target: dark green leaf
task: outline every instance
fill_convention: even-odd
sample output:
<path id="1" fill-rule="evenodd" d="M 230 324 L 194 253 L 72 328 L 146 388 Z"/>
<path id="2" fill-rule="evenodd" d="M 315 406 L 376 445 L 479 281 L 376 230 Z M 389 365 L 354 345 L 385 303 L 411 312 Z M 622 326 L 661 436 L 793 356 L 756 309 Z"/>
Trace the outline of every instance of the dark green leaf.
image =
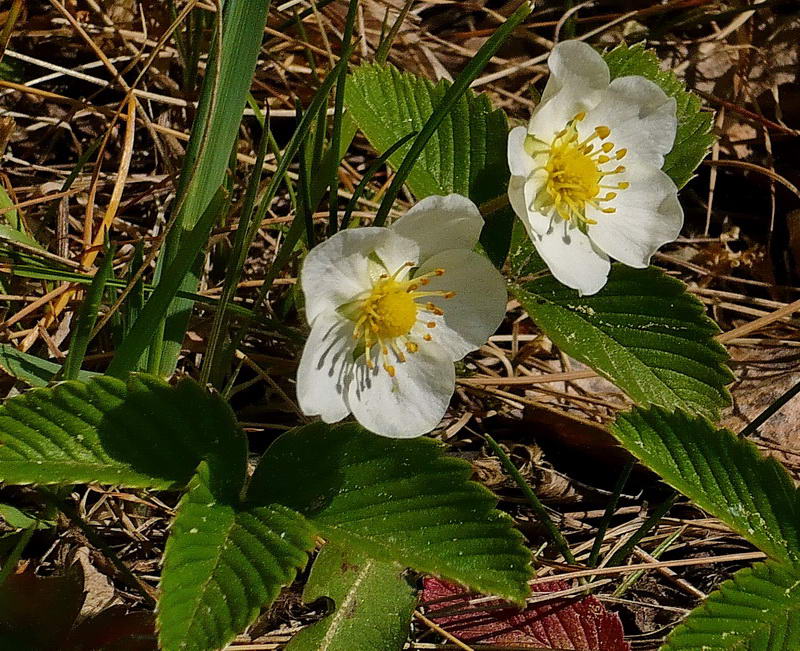
<path id="1" fill-rule="evenodd" d="M 768 561 L 740 571 L 731 580 L 724 583 L 670 635 L 661 651 L 795 651 L 800 648 L 800 572 L 797 568 Z"/>
<path id="2" fill-rule="evenodd" d="M 550 276 L 526 283 L 512 290 L 531 317 L 561 350 L 588 365 L 622 389 L 636 402 L 696 411 L 713 418 L 731 401 L 726 386 L 733 378 L 725 363 L 728 357 L 724 348 L 713 339 L 719 331 L 715 323 L 705 316 L 703 305 L 686 292 L 685 285 L 654 268 L 638 270 L 615 263 L 612 268 L 607 285 L 597 294 L 582 297 Z"/>
<path id="3" fill-rule="evenodd" d="M 762 456 L 751 442 L 738 438 L 728 430 L 715 428 L 704 419 L 653 407 L 648 410 L 638 408 L 620 415 L 612 426 L 611 431 L 627 449 L 671 485 L 773 558 L 784 560 L 800 561 L 800 495 L 788 473 L 776 460 Z"/>
<path id="4" fill-rule="evenodd" d="M 282 586 L 289 584 L 307 561 L 307 554 L 314 546 L 312 529 L 301 515 L 277 504 L 261 507 L 240 508 L 237 504 L 238 493 L 244 480 L 244 474 L 225 477 L 230 481 L 221 486 L 210 477 L 209 463 L 202 462 L 179 506 L 165 552 L 158 615 L 161 648 L 168 650 L 212 651 L 223 647 L 254 620 L 260 609 L 273 601 Z"/>
<path id="5" fill-rule="evenodd" d="M 440 575 L 482 592 L 491 593 L 520 602 L 528 593 L 526 582 L 531 575 L 529 554 L 507 516 L 494 508 L 497 499 L 479 484 L 469 481 L 471 469 L 468 463 L 444 455 L 438 444 L 429 439 L 396 440 L 379 437 L 354 424 L 333 427 L 316 423 L 285 434 L 269 448 L 256 471 L 250 485 L 249 498 L 259 504 L 280 503 L 300 512 L 312 521 L 326 540 L 377 559 Z"/>
<path id="6" fill-rule="evenodd" d="M 95 482 L 138 487 L 166 488 L 186 485 L 201 458 L 213 459 L 221 475 L 243 476 L 246 456 L 245 438 L 228 406 L 217 396 L 208 393 L 191 380 L 185 379 L 173 387 L 151 376 L 131 375 L 127 382 L 99 375 L 88 382 L 68 381 L 47 389 L 36 389 L 8 400 L 0 409 L 0 481 L 19 484 L 49 484 Z"/>

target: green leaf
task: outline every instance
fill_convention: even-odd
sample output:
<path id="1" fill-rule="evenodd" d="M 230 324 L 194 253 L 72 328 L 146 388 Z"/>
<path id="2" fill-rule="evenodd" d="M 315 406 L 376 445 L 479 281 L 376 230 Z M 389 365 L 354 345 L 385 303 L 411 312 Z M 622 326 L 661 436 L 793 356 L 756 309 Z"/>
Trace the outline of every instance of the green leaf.
<path id="1" fill-rule="evenodd" d="M 726 386 L 733 378 L 725 363 L 728 357 L 724 348 L 712 338 L 719 332 L 715 323 L 705 316 L 703 305 L 686 292 L 685 285 L 654 268 L 639 270 L 615 263 L 612 268 L 607 285 L 595 295 L 582 296 L 548 276 L 511 289 L 532 318 L 560 349 L 589 366 L 615 384 L 637 402 L 696 411 L 713 418 L 731 401 Z"/>
<path id="2" fill-rule="evenodd" d="M 695 651 L 699 649 L 706 651 L 795 651 L 800 648 L 800 572 L 797 567 L 788 567 L 769 561 L 737 572 L 731 580 L 723 583 L 717 591 L 711 594 L 703 605 L 695 610 L 670 635 L 661 651 Z"/>
<path id="3" fill-rule="evenodd" d="M 788 473 L 776 460 L 762 456 L 751 442 L 737 437 L 728 430 L 715 428 L 704 419 L 654 407 L 647 410 L 638 408 L 620 415 L 610 430 L 625 447 L 669 484 L 770 556 L 781 560 L 800 561 L 800 495 Z"/>
<path id="4" fill-rule="evenodd" d="M 630 47 L 622 44 L 604 55 L 605 60 L 609 67 L 612 79 L 623 76 L 640 75 L 656 83 L 667 95 L 676 98 L 678 126 L 673 150 L 666 157 L 663 169 L 673 180 L 679 188 L 683 187 L 692 177 L 694 171 L 706 156 L 715 139 L 711 131 L 714 113 L 701 111 L 701 101 L 697 96 L 686 90 L 684 83 L 670 70 L 663 70 L 655 52 L 645 49 L 641 43 Z"/>
<path id="5" fill-rule="evenodd" d="M 401 651 L 407 639 L 411 620 L 417 599 L 413 586 L 402 576 L 403 568 L 397 564 L 374 560 L 362 554 L 345 550 L 332 544 L 326 544 L 316 559 L 303 593 L 303 600 L 309 603 L 324 597 L 332 599 L 335 605 L 335 611 L 320 621 L 304 629 L 291 640 L 285 651 L 351 651 L 361 649 L 372 651 Z"/>
<path id="6" fill-rule="evenodd" d="M 167 651 L 179 650 L 210 651 L 222 648 L 253 621 L 261 608 L 275 600 L 281 587 L 292 582 L 298 570 L 306 564 L 308 552 L 314 547 L 313 530 L 301 515 L 277 504 L 261 507 L 239 508 L 237 500 L 245 475 L 226 475 L 226 483 L 212 481 L 208 462 L 202 462 L 179 506 L 165 550 L 158 615 L 161 648 Z"/>
<path id="7" fill-rule="evenodd" d="M 6 401 L 0 409 L 0 481 L 18 484 L 58 484 L 94 482 L 125 485 L 131 487 L 169 488 L 186 485 L 201 459 L 212 458 L 222 473 L 244 474 L 246 458 L 246 441 L 227 404 L 217 396 L 208 393 L 191 380 L 185 379 L 173 387 L 152 376 L 132 375 L 127 382 L 99 375 L 88 382 L 72 381 L 62 383 L 53 388 L 35 389 Z"/>
<path id="8" fill-rule="evenodd" d="M 430 195 L 463 194 L 479 204 L 506 193 L 509 172 L 506 158 L 507 120 L 502 110 L 494 109 L 486 96 L 467 91 L 432 136 L 408 177 L 407 184 L 418 199 Z M 407 134 L 421 130 L 451 84 L 444 80 L 435 85 L 427 79 L 398 70 L 390 65 L 366 64 L 356 69 L 348 79 L 345 98 L 346 105 L 356 123 L 378 152 L 383 152 Z M 410 147 L 410 143 L 403 146 L 388 159 L 394 168 L 399 167 Z"/>
<path id="9" fill-rule="evenodd" d="M 38 529 L 46 529 L 55 526 L 54 521 L 43 520 L 29 515 L 14 506 L 7 504 L 0 504 L 0 520 L 4 521 L 9 526 L 16 529 L 25 529 L 31 527 Z"/>
<path id="10" fill-rule="evenodd" d="M 528 594 L 527 580 L 531 577 L 530 557 L 509 517 L 494 508 L 497 499 L 479 484 L 469 481 L 471 470 L 469 463 L 444 455 L 441 446 L 429 439 L 396 440 L 379 437 L 354 424 L 332 427 L 319 423 L 296 429 L 283 435 L 266 452 L 251 481 L 248 497 L 260 504 L 281 503 L 309 517 L 326 540 L 378 560 L 396 563 L 447 578 L 477 590 L 521 602 Z"/>
<path id="11" fill-rule="evenodd" d="M 61 365 L 18 350 L 11 344 L 0 343 L 0 368 L 10 375 L 34 387 L 45 387 L 61 369 Z M 86 381 L 98 374 L 87 371 L 80 371 L 78 375 L 79 379 Z"/>

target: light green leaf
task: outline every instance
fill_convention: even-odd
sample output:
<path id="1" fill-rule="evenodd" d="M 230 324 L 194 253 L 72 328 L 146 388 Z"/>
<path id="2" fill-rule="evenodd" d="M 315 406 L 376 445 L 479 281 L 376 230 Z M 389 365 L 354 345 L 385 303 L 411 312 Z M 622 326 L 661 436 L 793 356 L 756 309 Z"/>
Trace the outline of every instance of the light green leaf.
<path id="1" fill-rule="evenodd" d="M 0 368 L 10 375 L 34 387 L 43 387 L 47 385 L 61 368 L 61 365 L 18 350 L 11 344 L 0 343 Z M 98 374 L 88 371 L 80 371 L 78 377 L 85 382 Z"/>
<path id="2" fill-rule="evenodd" d="M 797 567 L 787 566 L 770 561 L 737 572 L 731 580 L 723 583 L 717 591 L 711 594 L 703 605 L 695 610 L 670 634 L 662 651 L 795 651 L 800 648 L 800 572 Z"/>
<path id="3" fill-rule="evenodd" d="M 152 376 L 132 375 L 127 382 L 99 375 L 88 382 L 68 381 L 51 388 L 35 389 L 6 401 L 0 409 L 0 481 L 18 484 L 58 484 L 92 482 L 120 484 L 130 487 L 170 488 L 186 485 L 201 459 L 214 459 L 221 473 L 244 474 L 246 455 L 245 438 L 226 403 L 187 378 L 173 387 Z"/>
<path id="4" fill-rule="evenodd" d="M 32 527 L 39 529 L 46 529 L 54 526 L 55 522 L 32 517 L 14 506 L 7 504 L 0 504 L 0 520 L 4 521 L 10 527 L 17 529 L 26 529 Z"/>
<path id="5" fill-rule="evenodd" d="M 329 597 L 335 603 L 335 611 L 320 621 L 304 629 L 291 640 L 285 651 L 401 651 L 407 639 L 412 616 L 417 600 L 414 588 L 402 574 L 404 569 L 397 564 L 374 560 L 362 554 L 345 550 L 332 544 L 326 544 L 316 559 L 303 593 L 303 600 L 309 603 L 323 597 Z"/>
<path id="6" fill-rule="evenodd" d="M 620 415 L 611 427 L 611 432 L 625 447 L 669 484 L 770 556 L 785 561 L 800 561 L 800 495 L 788 473 L 776 460 L 762 456 L 750 441 L 739 439 L 728 430 L 715 428 L 704 419 L 653 407 L 648 410 L 638 408 Z"/>
<path id="7" fill-rule="evenodd" d="M 668 95 L 676 99 L 678 125 L 675 143 L 672 150 L 666 157 L 663 169 L 673 180 L 679 188 L 683 187 L 692 177 L 694 171 L 706 156 L 715 139 L 711 131 L 714 113 L 701 111 L 701 102 L 697 96 L 686 90 L 684 83 L 676 77 L 672 71 L 662 69 L 657 55 L 640 44 L 629 47 L 623 43 L 603 56 L 609 67 L 612 79 L 623 76 L 636 75 L 642 76 L 656 83 Z"/>
<path id="8" fill-rule="evenodd" d="M 424 149 L 407 180 L 408 185 L 418 198 L 436 194 L 443 195 L 455 192 L 467 196 L 479 204 L 505 193 L 509 173 L 506 159 L 507 121 L 503 112 L 492 107 L 487 97 L 468 91 L 458 102 L 451 114 L 446 117 Z M 441 81 L 435 85 L 427 79 L 398 70 L 392 65 L 369 64 L 358 67 L 348 79 L 345 102 L 354 120 L 378 152 L 383 152 L 407 134 L 421 129 L 449 87 L 449 82 Z M 393 154 L 389 160 L 393 167 L 398 168 L 410 146 L 410 142 Z"/>
<path id="9" fill-rule="evenodd" d="M 17 209 L 13 208 L 14 202 L 8 194 L 4 186 L 0 183 L 0 209 L 12 209 L 2 213 L 2 219 L 10 224 L 10 227 L 3 227 L 17 234 L 21 234 L 29 237 L 24 231 L 24 226 L 19 216 Z M 6 235 L 6 231 L 2 229 L 3 236 L 13 240 L 13 235 Z M 29 238 L 34 246 L 41 246 L 31 238 Z"/>
<path id="10" fill-rule="evenodd" d="M 561 350 L 588 365 L 622 389 L 636 402 L 696 411 L 713 418 L 731 401 L 726 386 L 733 378 L 725 363 L 728 353 L 713 338 L 719 331 L 715 323 L 705 316 L 703 305 L 686 292 L 685 285 L 654 268 L 640 270 L 614 264 L 607 285 L 597 294 L 582 297 L 549 276 L 515 287 L 512 291 L 533 320 Z"/>
<path id="11" fill-rule="evenodd" d="M 322 424 L 313 424 L 284 434 L 266 452 L 251 481 L 249 497 L 260 504 L 277 502 L 297 510 L 312 521 L 325 539 L 347 549 L 450 579 L 481 592 L 490 593 L 520 602 L 528 595 L 527 580 L 531 577 L 530 557 L 509 517 L 494 508 L 497 499 L 480 485 L 469 480 L 471 469 L 467 462 L 445 456 L 438 444 L 429 439 L 396 440 L 379 437 L 354 424 L 332 427 Z"/>
<path id="12" fill-rule="evenodd" d="M 179 506 L 165 551 L 157 616 L 161 647 L 165 651 L 212 651 L 223 647 L 254 620 L 260 609 L 273 601 L 283 586 L 292 582 L 298 570 L 306 564 L 308 552 L 314 547 L 313 530 L 301 515 L 281 505 L 242 508 L 237 505 L 238 494 L 244 479 L 244 473 L 215 480 L 211 477 L 208 462 L 202 462 Z"/>

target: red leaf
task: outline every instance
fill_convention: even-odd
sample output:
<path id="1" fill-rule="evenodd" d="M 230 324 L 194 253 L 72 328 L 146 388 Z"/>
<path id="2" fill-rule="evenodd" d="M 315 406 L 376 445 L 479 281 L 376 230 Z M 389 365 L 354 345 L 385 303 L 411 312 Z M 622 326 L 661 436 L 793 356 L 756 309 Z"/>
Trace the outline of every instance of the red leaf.
<path id="1" fill-rule="evenodd" d="M 434 578 L 425 578 L 421 604 L 427 607 L 427 616 L 448 632 L 463 642 L 524 647 L 581 651 L 631 651 L 625 640 L 621 621 L 617 615 L 606 610 L 602 603 L 593 596 L 579 598 L 559 598 L 530 605 L 524 611 L 504 606 L 505 602 L 497 600 L 470 605 L 469 601 L 475 596 L 466 594 L 460 586 Z M 562 580 L 532 586 L 534 592 L 545 593 L 566 590 L 571 586 Z"/>

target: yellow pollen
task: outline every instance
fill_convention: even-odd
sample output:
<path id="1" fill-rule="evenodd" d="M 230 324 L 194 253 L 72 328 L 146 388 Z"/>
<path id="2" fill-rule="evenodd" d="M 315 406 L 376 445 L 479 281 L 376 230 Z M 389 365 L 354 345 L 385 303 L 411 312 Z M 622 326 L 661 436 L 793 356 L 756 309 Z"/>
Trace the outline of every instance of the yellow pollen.
<path id="1" fill-rule="evenodd" d="M 535 172 L 543 169 L 546 174 L 545 187 L 533 199 L 532 208 L 544 214 L 555 214 L 586 232 L 586 227 L 597 222 L 586 215 L 589 207 L 606 214 L 612 214 L 615 210 L 601 207 L 602 202 L 611 201 L 617 197 L 617 192 L 611 192 L 601 195 L 601 189 L 608 188 L 623 190 L 628 187 L 627 182 L 609 186 L 602 183 L 605 176 L 623 173 L 626 169 L 621 165 L 611 171 L 603 167 L 608 163 L 623 158 L 628 151 L 624 149 L 616 149 L 613 142 L 607 141 L 595 146 L 590 142 L 597 138 L 605 140 L 611 136 L 611 129 L 603 125 L 595 127 L 582 141 L 578 132 L 578 122 L 586 118 L 586 113 L 578 113 L 565 127 L 555 135 L 549 146 L 530 135 L 526 141 L 526 149 L 536 161 Z"/>
<path id="2" fill-rule="evenodd" d="M 417 266 L 415 262 L 406 262 L 391 275 L 386 273 L 380 275 L 365 296 L 341 307 L 342 314 L 354 322 L 353 338 L 360 341 L 355 350 L 363 350 L 366 367 L 373 369 L 377 366 L 373 358 L 378 357 L 382 367 L 391 377 L 395 377 L 395 362 L 403 363 L 407 360 L 400 346 L 404 344 L 406 352 L 413 353 L 418 351 L 419 345 L 407 339 L 422 312 L 429 312 L 441 317 L 445 312 L 428 300 L 417 302 L 430 297 L 450 298 L 456 293 L 437 290 L 418 291 L 420 287 L 428 285 L 431 278 L 443 276 L 446 270 L 439 268 L 410 279 L 403 279 L 405 268 Z M 423 321 L 421 322 L 431 329 L 436 323 Z M 432 340 L 428 334 L 422 337 L 426 341 Z"/>

